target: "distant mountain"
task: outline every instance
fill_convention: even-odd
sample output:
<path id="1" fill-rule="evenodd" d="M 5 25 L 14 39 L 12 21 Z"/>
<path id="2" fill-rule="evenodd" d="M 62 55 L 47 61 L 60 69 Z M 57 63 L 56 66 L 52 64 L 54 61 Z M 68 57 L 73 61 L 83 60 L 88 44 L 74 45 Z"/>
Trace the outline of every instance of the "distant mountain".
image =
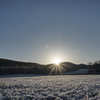
<path id="1" fill-rule="evenodd" d="M 24 62 L 12 60 L 1 58 L 0 59 L 0 66 L 5 66 L 3 67 L 10 66 L 18 66 L 16 65 L 21 66 L 27 65 L 25 66 L 31 66 L 35 65 L 36 66 L 41 64 L 27 62 Z"/>
<path id="2" fill-rule="evenodd" d="M 80 69 L 89 69 L 89 73 L 93 72 L 94 73 L 98 73 L 96 72 L 100 73 L 100 63 L 99 65 L 100 61 L 99 63 L 92 64 L 90 65 L 88 64 L 89 65 L 83 64 L 75 64 L 71 62 L 63 62 L 58 66 L 54 64 L 42 65 L 37 63 L 27 62 L 18 61 L 12 60 L 1 58 L 0 59 L 0 74 L 62 74 L 67 72 L 76 71 Z"/>
<path id="3" fill-rule="evenodd" d="M 25 62 L 17 61 L 6 59 L 0 58 L 0 74 L 10 74 L 23 73 L 29 73 L 40 74 L 42 71 L 43 74 L 47 74 L 47 72 L 46 68 L 45 67 L 44 69 L 45 65 L 41 65 L 36 63 Z"/>

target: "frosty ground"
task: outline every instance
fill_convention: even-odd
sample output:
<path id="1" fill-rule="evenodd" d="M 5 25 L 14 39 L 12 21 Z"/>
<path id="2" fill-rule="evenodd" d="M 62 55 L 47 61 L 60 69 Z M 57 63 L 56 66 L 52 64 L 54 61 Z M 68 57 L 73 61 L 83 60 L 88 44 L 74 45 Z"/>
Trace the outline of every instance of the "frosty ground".
<path id="1" fill-rule="evenodd" d="M 0 100 L 100 100 L 100 75 L 64 75 L 46 76 L 37 76 L 29 75 L 31 76 L 24 75 L 22 76 L 0 76 Z"/>

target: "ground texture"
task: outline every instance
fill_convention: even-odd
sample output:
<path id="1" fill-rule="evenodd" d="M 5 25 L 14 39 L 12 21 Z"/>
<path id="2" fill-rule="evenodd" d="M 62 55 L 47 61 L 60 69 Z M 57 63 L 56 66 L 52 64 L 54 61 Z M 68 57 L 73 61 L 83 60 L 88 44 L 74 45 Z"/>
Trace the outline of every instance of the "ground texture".
<path id="1" fill-rule="evenodd" d="M 100 100 L 100 76 L 98 75 L 66 75 L 48 76 L 34 76 L 30 75 L 32 76 L 27 76 L 21 77 L 17 76 L 13 77 L 9 76 L 10 77 L 0 76 L 0 100 Z"/>

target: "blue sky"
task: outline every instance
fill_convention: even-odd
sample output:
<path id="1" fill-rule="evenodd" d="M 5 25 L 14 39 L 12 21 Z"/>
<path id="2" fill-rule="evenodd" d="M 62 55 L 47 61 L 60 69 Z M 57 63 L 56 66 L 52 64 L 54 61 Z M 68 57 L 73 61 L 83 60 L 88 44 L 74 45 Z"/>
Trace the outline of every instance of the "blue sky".
<path id="1" fill-rule="evenodd" d="M 51 63 L 51 59 L 54 57 L 59 57 L 64 61 L 71 61 L 77 63 L 87 63 L 91 61 L 99 60 L 100 58 L 100 5 L 100 0 L 0 0 L 0 57 L 3 58 L 8 58 L 18 60 L 34 62 L 42 63 L 44 64 Z"/>

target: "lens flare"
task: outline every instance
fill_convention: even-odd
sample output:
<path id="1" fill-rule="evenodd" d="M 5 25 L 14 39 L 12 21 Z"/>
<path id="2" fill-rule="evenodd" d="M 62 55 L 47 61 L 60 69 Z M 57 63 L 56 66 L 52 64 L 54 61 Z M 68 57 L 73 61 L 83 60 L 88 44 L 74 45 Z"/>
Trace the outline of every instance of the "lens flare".
<path id="1" fill-rule="evenodd" d="M 50 70 L 51 68 L 50 74 L 59 74 L 57 73 L 61 74 L 63 70 L 63 66 L 61 65 L 62 59 L 56 57 L 52 59 L 52 63 L 54 63 L 50 65 Z"/>

